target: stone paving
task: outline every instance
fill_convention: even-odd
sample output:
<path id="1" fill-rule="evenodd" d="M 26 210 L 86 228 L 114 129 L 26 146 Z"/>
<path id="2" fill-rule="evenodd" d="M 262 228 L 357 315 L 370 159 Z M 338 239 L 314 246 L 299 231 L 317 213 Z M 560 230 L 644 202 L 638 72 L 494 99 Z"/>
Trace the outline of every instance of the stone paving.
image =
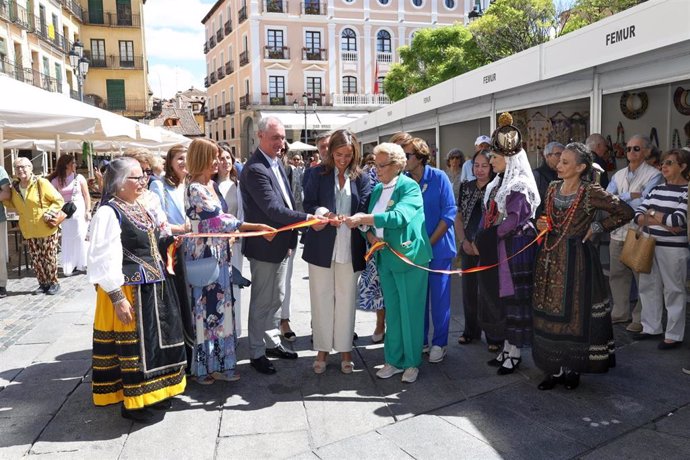
<path id="1" fill-rule="evenodd" d="M 375 320 L 373 313 L 357 312 L 356 330 L 360 336 L 353 354 L 356 371 L 350 375 L 340 374 L 337 357 L 332 357 L 325 375 L 316 376 L 310 369 L 315 354 L 310 348 L 307 266 L 296 258 L 292 322 L 299 339 L 288 345 L 299 353 L 300 360 L 274 362 L 279 373 L 270 377 L 257 374 L 248 366 L 246 338 L 241 338 L 238 352 L 241 381 L 203 386 L 189 381 L 185 394 L 175 399 L 173 409 L 161 415 L 157 424 L 144 426 L 121 419 L 117 406 L 96 408 L 91 402 L 90 381 L 91 332 L 95 294 L 83 275 L 62 279 L 63 291 L 55 297 L 30 295 L 35 279 L 12 279 L 8 287 L 14 295 L 0 301 L 2 319 L 0 359 L 0 459 L 28 457 L 110 459 L 142 458 L 161 459 L 279 458 L 322 459 L 412 458 L 605 459 L 612 458 L 690 459 L 690 378 L 679 371 L 690 359 L 688 348 L 658 352 L 655 342 L 632 342 L 622 326 L 616 326 L 619 366 L 606 375 L 585 376 L 576 392 L 560 388 L 544 393 L 535 388 L 541 377 L 526 349 L 519 372 L 502 377 L 484 363 L 492 357 L 481 342 L 461 347 L 455 342 L 462 329 L 459 307 L 459 279 L 454 279 L 451 335 L 447 358 L 440 364 L 423 364 L 416 384 L 402 384 L 398 377 L 382 381 L 373 375 L 383 360 L 383 348 L 370 342 Z M 246 325 L 248 294 L 243 296 L 242 315 Z"/>

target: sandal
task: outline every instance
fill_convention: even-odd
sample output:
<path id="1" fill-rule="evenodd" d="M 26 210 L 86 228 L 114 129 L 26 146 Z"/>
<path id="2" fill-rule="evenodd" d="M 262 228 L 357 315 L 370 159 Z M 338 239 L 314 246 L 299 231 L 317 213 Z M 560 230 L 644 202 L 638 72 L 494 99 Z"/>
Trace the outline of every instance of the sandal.
<path id="1" fill-rule="evenodd" d="M 463 335 L 462 335 L 458 338 L 458 342 L 460 345 L 464 345 L 471 344 L 473 340 L 473 338 L 469 336 Z"/>
<path id="2" fill-rule="evenodd" d="M 240 380 L 240 375 L 239 373 L 235 373 L 231 376 L 229 376 L 223 373 L 219 372 L 212 372 L 211 377 L 215 380 L 225 381 L 228 382 L 232 382 Z"/>
<path id="3" fill-rule="evenodd" d="M 200 378 L 196 376 L 192 377 L 192 380 L 196 382 L 201 385 L 209 385 L 214 384 L 215 380 L 212 376 L 208 375 L 204 376 L 205 377 Z"/>
<path id="4" fill-rule="evenodd" d="M 354 365 L 352 361 L 341 361 L 341 372 L 345 374 L 350 374 L 352 373 L 354 369 Z"/>
<path id="5" fill-rule="evenodd" d="M 514 373 L 519 366 L 521 362 L 521 357 L 512 357 L 506 354 L 504 358 L 503 363 L 496 373 L 499 375 L 508 375 Z M 505 364 L 510 361 L 511 367 L 507 367 Z"/>
<path id="6" fill-rule="evenodd" d="M 491 360 L 490 359 L 487 363 L 488 365 L 494 367 L 500 367 L 505 359 L 508 357 L 508 352 L 504 351 L 501 353 Z"/>
<path id="7" fill-rule="evenodd" d="M 315 360 L 313 363 L 312 367 L 315 374 L 323 374 L 325 371 L 327 366 L 327 362 L 323 361 Z"/>

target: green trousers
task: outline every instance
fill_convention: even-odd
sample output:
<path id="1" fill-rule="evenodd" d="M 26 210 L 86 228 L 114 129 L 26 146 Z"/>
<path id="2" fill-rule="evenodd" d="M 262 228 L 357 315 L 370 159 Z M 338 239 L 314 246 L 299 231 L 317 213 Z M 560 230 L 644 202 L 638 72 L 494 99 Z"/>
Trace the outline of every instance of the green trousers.
<path id="1" fill-rule="evenodd" d="M 424 316 L 428 284 L 428 273 L 423 270 L 414 268 L 401 272 L 393 272 L 385 267 L 385 263 L 377 266 L 383 295 L 386 313 L 386 331 L 384 345 L 385 362 L 397 368 L 404 369 L 412 367 L 419 367 L 422 361 L 424 325 Z"/>

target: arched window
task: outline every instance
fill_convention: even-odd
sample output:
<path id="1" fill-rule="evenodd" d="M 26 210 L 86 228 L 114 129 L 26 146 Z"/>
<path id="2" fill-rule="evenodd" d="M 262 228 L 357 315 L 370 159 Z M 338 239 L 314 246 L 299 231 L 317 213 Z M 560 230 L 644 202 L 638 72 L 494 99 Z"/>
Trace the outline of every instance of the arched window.
<path id="1" fill-rule="evenodd" d="M 345 28 L 341 34 L 341 51 L 357 51 L 357 37 L 355 32 L 350 28 Z"/>
<path id="2" fill-rule="evenodd" d="M 445 0 L 445 5 L 447 9 L 451 10 L 455 8 L 455 0 Z"/>
<path id="3" fill-rule="evenodd" d="M 423 4 L 423 0 L 412 0 L 412 4 L 416 7 L 421 7 Z"/>
<path id="4" fill-rule="evenodd" d="M 392 52 L 391 43 L 391 36 L 389 32 L 385 30 L 380 30 L 377 34 L 377 52 L 385 52 L 389 53 Z"/>
<path id="5" fill-rule="evenodd" d="M 352 76 L 344 76 L 342 79 L 342 92 L 348 94 L 352 94 L 357 93 L 357 78 Z"/>

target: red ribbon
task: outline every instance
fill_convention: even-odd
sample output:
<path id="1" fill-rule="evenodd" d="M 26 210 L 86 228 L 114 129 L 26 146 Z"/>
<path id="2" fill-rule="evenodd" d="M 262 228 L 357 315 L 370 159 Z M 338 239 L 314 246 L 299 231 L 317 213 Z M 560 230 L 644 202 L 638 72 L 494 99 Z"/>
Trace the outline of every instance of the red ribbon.
<path id="1" fill-rule="evenodd" d="M 432 273 L 447 274 L 451 275 L 456 274 L 460 275 L 474 273 L 491 269 L 497 267 L 501 264 L 506 262 L 523 252 L 536 243 L 540 243 L 543 237 L 549 232 L 550 227 L 543 230 L 529 243 L 513 255 L 505 259 L 494 264 L 475 267 L 464 270 L 460 269 L 454 270 L 446 270 L 432 269 L 416 264 L 404 255 L 391 247 L 389 244 L 383 241 L 379 241 L 372 246 L 365 256 L 365 260 L 369 261 L 375 252 L 385 247 L 388 249 L 405 263 L 409 265 L 426 271 Z"/>

